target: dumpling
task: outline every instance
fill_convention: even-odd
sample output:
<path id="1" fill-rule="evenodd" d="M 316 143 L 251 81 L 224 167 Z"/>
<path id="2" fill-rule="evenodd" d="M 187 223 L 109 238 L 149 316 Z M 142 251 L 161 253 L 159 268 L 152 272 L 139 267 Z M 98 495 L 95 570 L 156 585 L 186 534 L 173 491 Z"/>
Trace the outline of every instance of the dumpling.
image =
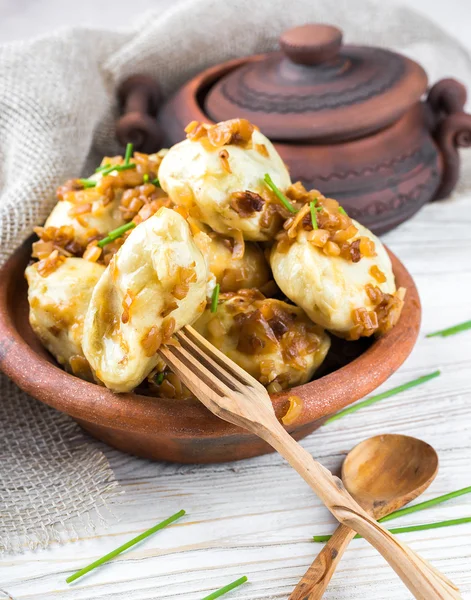
<path id="1" fill-rule="evenodd" d="M 81 376 L 88 371 L 82 348 L 83 329 L 85 317 L 94 287 L 105 270 L 104 266 L 76 257 L 67 258 L 56 255 L 56 259 L 46 259 L 28 266 L 25 273 L 29 285 L 28 296 L 30 307 L 29 317 L 32 328 L 44 345 L 66 369 Z"/>
<path id="2" fill-rule="evenodd" d="M 211 227 L 216 232 L 234 237 L 240 231 L 244 239 L 254 241 L 265 241 L 272 238 L 280 221 L 276 210 L 284 211 L 282 206 L 263 181 L 265 174 L 269 174 L 276 186 L 283 192 L 291 183 L 286 166 L 270 141 L 245 119 L 236 119 L 211 126 L 194 122 L 187 128 L 188 138 L 172 147 L 162 161 L 159 172 L 160 184 L 175 204 L 183 205 L 193 211 L 192 215 Z"/>
<path id="3" fill-rule="evenodd" d="M 158 212 L 135 228 L 113 258 L 95 287 L 85 321 L 83 345 L 85 355 L 98 379 L 115 392 L 128 392 L 135 388 L 154 368 L 158 361 L 158 349 L 174 332 L 196 320 L 204 310 L 206 303 L 206 290 L 209 273 L 203 256 L 193 240 L 188 223 L 176 211 L 162 207 Z"/>
<path id="4" fill-rule="evenodd" d="M 65 226 L 70 226 L 74 228 L 76 242 L 84 246 L 96 235 L 105 235 L 122 225 L 133 217 L 136 211 L 130 210 L 128 201 L 122 202 L 123 195 L 129 195 L 131 188 L 136 188 L 136 197 L 138 186 L 142 186 L 144 174 L 151 180 L 156 177 L 160 163 L 167 150 L 155 154 L 149 155 L 134 153 L 130 163 L 136 167 L 129 169 L 112 171 L 103 175 L 103 171 L 94 174 L 86 180 L 76 179 L 68 181 L 58 189 L 57 194 L 59 200 L 46 221 L 45 228 L 51 227 L 58 228 Z M 112 166 L 122 167 L 124 162 L 123 157 L 103 158 L 103 167 Z"/>
<path id="5" fill-rule="evenodd" d="M 323 361 L 330 346 L 330 338 L 320 327 L 311 322 L 302 309 L 279 300 L 266 298 L 255 290 L 240 290 L 239 292 L 220 295 L 217 310 L 214 314 L 208 307 L 201 318 L 194 324 L 194 328 L 210 342 L 250 374 L 267 386 L 271 393 L 308 382 Z"/>
<path id="6" fill-rule="evenodd" d="M 248 242 L 245 245 L 244 255 L 240 258 L 234 258 L 232 249 L 228 239 L 215 234 L 210 236 L 208 255 L 209 269 L 220 285 L 221 292 L 234 292 L 244 288 L 255 288 L 260 289 L 271 280 L 271 275 L 269 267 L 263 251 L 257 244 Z"/>
<path id="7" fill-rule="evenodd" d="M 389 256 L 379 239 L 367 229 L 341 212 L 336 201 L 318 196 L 317 229 L 313 228 L 310 207 L 306 206 L 292 219 L 292 223 L 285 224 L 285 230 L 271 250 L 270 262 L 275 281 L 285 295 L 293 302 L 302 308 L 314 322 L 340 336 L 354 340 L 362 336 L 383 333 L 391 328 L 398 320 L 403 305 L 404 289 L 397 290 Z"/>

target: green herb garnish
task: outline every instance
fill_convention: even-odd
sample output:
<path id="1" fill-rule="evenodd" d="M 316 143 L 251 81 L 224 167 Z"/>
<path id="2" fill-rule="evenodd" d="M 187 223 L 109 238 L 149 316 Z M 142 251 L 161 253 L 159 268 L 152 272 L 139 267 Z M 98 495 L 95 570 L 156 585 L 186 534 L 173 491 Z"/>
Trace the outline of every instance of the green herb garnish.
<path id="1" fill-rule="evenodd" d="M 150 182 L 157 187 L 161 187 L 160 184 L 160 183 L 158 178 L 155 178 Z"/>
<path id="2" fill-rule="evenodd" d="M 235 581 L 223 587 L 209 595 L 203 598 L 202 600 L 214 600 L 238 587 L 248 581 L 248 577 L 244 576 Z"/>
<path id="3" fill-rule="evenodd" d="M 463 488 L 447 494 L 439 496 L 430 500 L 419 503 L 393 512 L 378 520 L 380 523 L 396 519 L 402 516 L 410 514 L 424 510 L 458 497 L 467 494 L 471 493 L 471 486 L 469 487 Z M 314 541 L 327 541 L 332 536 L 314 536 Z"/>
<path id="4" fill-rule="evenodd" d="M 165 373 L 163 372 L 159 373 L 158 373 L 157 377 L 156 375 L 155 381 L 157 385 L 161 385 L 163 382 L 165 377 Z"/>
<path id="5" fill-rule="evenodd" d="M 148 183 L 149 181 L 149 176 L 147 173 L 143 175 L 143 179 L 144 183 Z"/>
<path id="6" fill-rule="evenodd" d="M 133 152 L 133 143 L 128 143 L 126 147 L 124 160 L 124 164 L 127 165 L 129 164 L 130 159 Z"/>
<path id="7" fill-rule="evenodd" d="M 132 221 L 126 224 L 125 224 L 110 232 L 108 236 L 99 241 L 97 245 L 101 248 L 115 240 L 123 235 L 127 231 L 136 227 L 136 223 Z"/>
<path id="8" fill-rule="evenodd" d="M 345 210 L 342 206 L 341 207 L 340 205 L 338 209 L 340 213 L 346 216 L 348 216 L 346 211 Z"/>
<path id="9" fill-rule="evenodd" d="M 103 171 L 104 170 L 108 169 L 111 165 L 110 163 L 106 163 L 106 164 L 99 167 L 95 169 L 95 173 L 99 173 Z"/>
<path id="10" fill-rule="evenodd" d="M 211 303 L 211 313 L 215 313 L 217 312 L 218 304 L 220 289 L 220 285 L 218 282 L 215 287 L 212 294 Z"/>
<path id="11" fill-rule="evenodd" d="M 432 333 L 426 335 L 427 338 L 439 336 L 443 337 L 447 337 L 461 332 L 466 330 L 471 329 L 471 320 L 460 324 L 453 326 L 449 328 Z"/>
<path id="12" fill-rule="evenodd" d="M 77 579 L 108 561 L 117 556 L 126 550 L 150 536 L 154 533 L 166 527 L 186 514 L 184 510 L 182 510 L 141 534 L 94 562 L 70 576 L 66 580 L 67 583 L 71 583 Z"/>
<path id="13" fill-rule="evenodd" d="M 357 403 L 339 412 L 326 420 L 324 424 L 327 424 L 337 420 L 347 415 L 355 412 L 362 408 L 372 405 L 382 400 L 422 384 L 440 375 L 441 373 L 439 369 L 427 375 L 425 375 L 401 385 Z"/>
<path id="14" fill-rule="evenodd" d="M 83 187 L 85 189 L 95 187 L 97 184 L 97 182 L 93 180 L 87 179 L 78 179 L 78 180 Z"/>
<path id="15" fill-rule="evenodd" d="M 408 526 L 388 529 L 393 534 L 435 529 L 457 525 L 468 523 L 471 523 L 471 517 L 465 517 L 457 519 L 449 520 L 433 523 L 424 523 L 426 524 Z M 326 542 L 333 536 L 327 535 L 321 536 L 314 536 L 313 539 L 316 542 Z M 357 534 L 354 539 L 359 539 L 363 536 Z"/>
<path id="16" fill-rule="evenodd" d="M 286 197 L 278 188 L 268 173 L 264 175 L 264 181 L 269 188 L 274 192 L 277 197 L 281 202 L 289 211 L 289 212 L 294 213 L 298 212 L 297 210 Z"/>
<path id="17" fill-rule="evenodd" d="M 395 519 L 399 517 L 421 511 L 466 494 L 471 493 L 471 486 L 469 487 L 463 488 L 447 494 L 439 496 L 430 500 L 419 503 L 396 511 L 380 519 L 379 522 L 383 522 Z"/>
<path id="18" fill-rule="evenodd" d="M 312 221 L 313 229 L 318 229 L 316 210 L 319 210 L 317 209 L 315 201 L 310 202 L 311 219 Z"/>
<path id="19" fill-rule="evenodd" d="M 105 169 L 101 171 L 103 177 L 114 171 L 120 172 L 126 170 L 128 170 L 136 168 L 136 164 L 134 163 L 127 163 L 129 164 L 113 165 L 112 165 Z"/>

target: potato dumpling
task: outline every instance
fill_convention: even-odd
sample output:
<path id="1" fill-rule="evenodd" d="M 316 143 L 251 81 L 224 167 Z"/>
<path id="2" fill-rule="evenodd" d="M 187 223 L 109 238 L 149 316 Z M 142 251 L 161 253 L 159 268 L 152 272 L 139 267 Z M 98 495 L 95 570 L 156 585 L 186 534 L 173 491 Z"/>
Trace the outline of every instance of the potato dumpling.
<path id="1" fill-rule="evenodd" d="M 32 328 L 44 345 L 66 369 L 82 376 L 84 371 L 88 371 L 82 348 L 82 342 L 84 321 L 94 287 L 105 270 L 104 266 L 74 257 L 69 258 L 61 257 L 56 266 L 50 272 L 44 269 L 47 260 L 34 263 L 27 267 L 25 274 L 29 285 L 28 296 L 30 307 L 29 317 Z"/>
<path id="2" fill-rule="evenodd" d="M 361 336 L 384 332 L 398 319 L 402 305 L 402 291 L 397 292 L 390 259 L 381 241 L 367 229 L 355 221 L 352 222 L 357 232 L 350 240 L 350 248 L 353 241 L 367 238 L 374 243 L 374 252 L 370 252 L 371 256 L 358 254 L 354 262 L 342 256 L 328 255 L 323 248 L 316 246 L 315 236 L 317 231 L 311 232 L 301 229 L 291 244 L 284 244 L 284 240 L 274 245 L 271 254 L 270 261 L 275 281 L 285 295 L 304 310 L 314 322 L 338 335 L 351 339 L 357 339 Z"/>
<path id="3" fill-rule="evenodd" d="M 232 248 L 229 240 L 216 234 L 210 236 L 208 252 L 209 269 L 220 285 L 221 292 L 234 292 L 244 288 L 261 288 L 271 280 L 271 275 L 269 267 L 263 251 L 257 244 L 249 242 L 245 244 L 245 250 L 242 258 L 234 258 Z"/>
<path id="4" fill-rule="evenodd" d="M 213 126 L 193 123 L 187 128 L 189 138 L 172 147 L 162 161 L 159 172 L 160 184 L 175 204 L 183 205 L 193 212 L 193 216 L 208 225 L 216 232 L 234 237 L 235 232 L 241 232 L 244 239 L 254 241 L 266 241 L 273 237 L 277 221 L 275 208 L 280 208 L 279 202 L 275 199 L 263 180 L 265 174 L 269 174 L 277 187 L 283 191 L 292 184 L 286 166 L 270 141 L 245 119 L 236 119 Z"/>
<path id="5" fill-rule="evenodd" d="M 99 380 L 115 392 L 129 392 L 141 383 L 158 363 L 158 348 L 182 327 L 195 321 L 205 308 L 208 269 L 202 254 L 195 244 L 187 222 L 179 213 L 167 208 L 161 208 L 158 212 L 135 228 L 115 255 L 95 287 L 85 321 L 83 345 L 85 355 Z"/>
<path id="6" fill-rule="evenodd" d="M 320 327 L 311 322 L 302 309 L 279 300 L 266 298 L 257 290 L 241 290 L 237 293 L 220 294 L 217 312 L 213 313 L 207 308 L 201 318 L 194 324 L 194 328 L 210 342 L 273 392 L 308 382 L 323 361 L 330 346 L 330 338 Z"/>

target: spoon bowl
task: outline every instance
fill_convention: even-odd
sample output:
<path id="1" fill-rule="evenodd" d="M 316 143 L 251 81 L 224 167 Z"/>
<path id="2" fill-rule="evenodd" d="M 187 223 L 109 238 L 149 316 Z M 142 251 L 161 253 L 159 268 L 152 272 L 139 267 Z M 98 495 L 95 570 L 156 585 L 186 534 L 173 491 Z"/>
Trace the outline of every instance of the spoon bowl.
<path id="1" fill-rule="evenodd" d="M 364 440 L 349 452 L 342 466 L 342 479 L 347 490 L 365 510 L 378 519 L 402 507 L 420 495 L 433 481 L 438 471 L 439 462 L 437 453 L 430 445 L 423 441 L 413 437 L 395 434 L 383 434 Z"/>

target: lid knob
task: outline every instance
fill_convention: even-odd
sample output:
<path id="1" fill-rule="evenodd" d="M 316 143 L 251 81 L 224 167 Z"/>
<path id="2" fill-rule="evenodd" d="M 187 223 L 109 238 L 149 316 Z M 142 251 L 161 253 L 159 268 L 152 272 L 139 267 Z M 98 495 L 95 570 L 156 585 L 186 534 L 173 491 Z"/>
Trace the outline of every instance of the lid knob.
<path id="1" fill-rule="evenodd" d="M 333 26 L 321 24 L 308 24 L 290 29 L 284 32 L 280 38 L 280 45 L 284 53 L 293 62 L 297 64 L 308 65 L 316 65 L 328 61 L 336 56 L 340 49 L 343 35 L 341 30 Z"/>

